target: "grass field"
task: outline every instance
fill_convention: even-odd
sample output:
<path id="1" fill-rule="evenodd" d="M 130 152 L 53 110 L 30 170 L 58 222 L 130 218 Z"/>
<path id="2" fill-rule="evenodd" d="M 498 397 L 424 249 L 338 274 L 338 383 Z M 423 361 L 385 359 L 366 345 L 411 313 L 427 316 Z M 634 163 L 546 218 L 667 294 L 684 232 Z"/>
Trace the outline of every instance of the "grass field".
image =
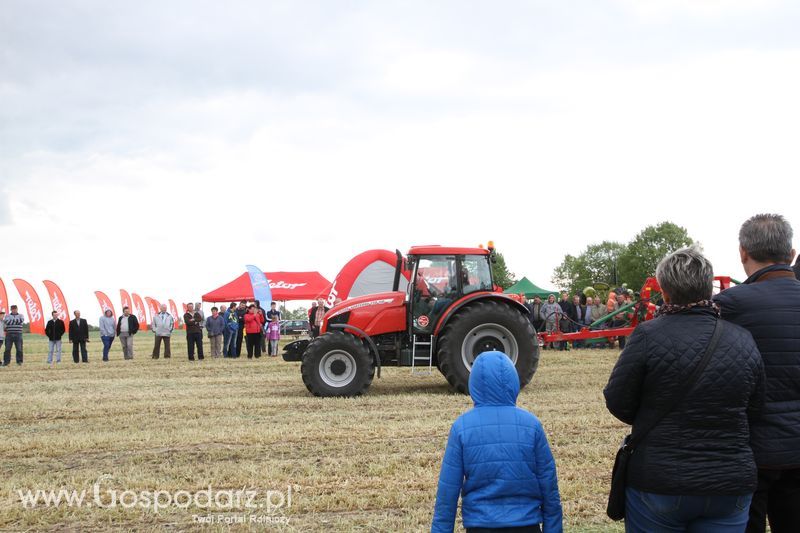
<path id="1" fill-rule="evenodd" d="M 108 363 L 100 362 L 100 337 L 91 338 L 89 365 L 74 365 L 68 352 L 56 368 L 46 367 L 46 342 L 40 337 L 26 337 L 26 364 L 0 369 L 0 426 L 2 489 L 0 496 L 0 529 L 5 531 L 120 530 L 224 530 L 230 526 L 216 521 L 218 515 L 245 520 L 245 528 L 285 531 L 420 531 L 429 528 L 441 458 L 450 424 L 471 405 L 470 398 L 450 392 L 442 375 L 411 376 L 408 368 L 385 368 L 366 396 L 354 399 L 319 399 L 308 395 L 299 374 L 299 363 L 287 363 L 278 358 L 187 361 L 185 337 L 175 335 L 172 360 L 151 360 L 152 337 L 146 332 L 136 336 L 136 359 L 124 362 L 117 342 Z M 625 429 L 605 411 L 601 392 L 618 352 L 614 349 L 544 353 L 536 377 L 520 396 L 519 404 L 537 414 L 547 430 L 558 468 L 567 531 L 622 531 L 605 517 L 604 505 L 613 455 Z M 248 494 L 240 498 L 241 508 L 211 510 L 186 504 L 186 495 L 180 495 L 179 504 L 156 510 L 146 504 L 142 491 L 197 492 L 210 488 L 225 506 L 232 490 L 259 491 L 251 503 L 263 507 L 246 508 Z M 24 508 L 17 490 L 57 490 L 62 488 L 88 491 L 85 505 Z M 106 473 L 99 486 L 103 508 L 93 503 L 93 485 Z M 288 525 L 248 522 L 288 519 Z M 118 492 L 118 506 L 111 507 L 111 490 Z M 196 521 L 211 514 L 216 522 L 209 524 Z"/>

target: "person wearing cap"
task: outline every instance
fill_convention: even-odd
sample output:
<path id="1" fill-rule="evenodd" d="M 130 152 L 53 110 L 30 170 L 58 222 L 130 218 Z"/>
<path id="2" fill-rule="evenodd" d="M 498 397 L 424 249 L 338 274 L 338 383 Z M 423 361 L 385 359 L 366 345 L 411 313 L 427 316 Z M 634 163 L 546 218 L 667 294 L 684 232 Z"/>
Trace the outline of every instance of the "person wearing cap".
<path id="1" fill-rule="evenodd" d="M 16 363 L 20 366 L 23 362 L 23 344 L 22 331 L 25 320 L 24 316 L 18 313 L 18 308 L 15 304 L 9 307 L 10 312 L 3 319 L 5 331 L 5 347 L 3 359 L 3 366 L 10 365 L 11 350 L 12 346 L 15 347 L 15 351 Z"/>

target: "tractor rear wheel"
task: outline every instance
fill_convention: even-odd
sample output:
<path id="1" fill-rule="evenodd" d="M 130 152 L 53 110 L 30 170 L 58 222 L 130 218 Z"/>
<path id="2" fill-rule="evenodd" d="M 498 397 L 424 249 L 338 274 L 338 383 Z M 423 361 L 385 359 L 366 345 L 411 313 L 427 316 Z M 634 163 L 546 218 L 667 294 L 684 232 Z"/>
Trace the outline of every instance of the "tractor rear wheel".
<path id="1" fill-rule="evenodd" d="M 493 350 L 504 352 L 515 365 L 520 381 L 520 387 L 527 385 L 532 378 L 538 365 L 539 355 L 539 348 L 535 332 L 529 319 L 510 305 L 495 301 L 489 300 L 475 303 L 459 310 L 446 325 L 438 341 L 438 367 L 453 388 L 459 392 L 469 394 L 468 385 L 472 364 L 480 353 Z"/>
<path id="2" fill-rule="evenodd" d="M 316 396 L 330 397 L 337 396 L 357 396 L 363 394 L 370 386 L 374 376 L 374 365 L 368 351 L 360 339 L 348 333 L 336 331 L 323 334 L 309 343 L 303 355 L 301 367 L 302 378 L 308 390 Z"/>

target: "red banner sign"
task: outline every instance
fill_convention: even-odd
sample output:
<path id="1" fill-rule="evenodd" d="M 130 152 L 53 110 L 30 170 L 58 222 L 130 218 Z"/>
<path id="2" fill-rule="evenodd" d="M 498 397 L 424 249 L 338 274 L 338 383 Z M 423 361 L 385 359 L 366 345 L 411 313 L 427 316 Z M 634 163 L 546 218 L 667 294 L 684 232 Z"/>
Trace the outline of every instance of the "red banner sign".
<path id="1" fill-rule="evenodd" d="M 100 291 L 95 291 L 96 296 L 102 312 L 104 315 L 106 310 L 110 310 L 116 323 L 116 314 L 113 305 L 111 301 L 106 294 Z"/>
<path id="2" fill-rule="evenodd" d="M 147 318 L 146 309 L 141 297 L 137 293 L 132 293 L 133 306 L 132 310 L 137 317 L 140 325 L 140 329 L 147 330 Z"/>
<path id="3" fill-rule="evenodd" d="M 173 317 L 176 329 L 180 329 L 180 317 L 177 311 L 177 307 L 173 299 L 169 299 L 169 310 Z"/>
<path id="4" fill-rule="evenodd" d="M 8 312 L 8 305 L 7 294 L 4 283 L 3 284 L 2 279 L 0 279 L 0 311 Z"/>
<path id="5" fill-rule="evenodd" d="M 48 292 L 52 304 L 53 310 L 57 313 L 57 317 L 63 321 L 64 321 L 66 331 L 68 332 L 69 328 L 70 317 L 66 301 L 63 293 L 56 283 L 45 279 L 43 282 Z"/>
<path id="6" fill-rule="evenodd" d="M 28 318 L 30 322 L 30 329 L 31 333 L 43 335 L 45 331 L 45 327 L 43 310 L 39 296 L 29 283 L 21 279 L 14 279 L 13 282 L 22 298 L 28 313 Z"/>
<path id="7" fill-rule="evenodd" d="M 133 313 L 133 303 L 131 298 L 128 292 L 120 288 L 120 293 L 122 309 L 124 310 L 125 307 L 128 307 Z"/>

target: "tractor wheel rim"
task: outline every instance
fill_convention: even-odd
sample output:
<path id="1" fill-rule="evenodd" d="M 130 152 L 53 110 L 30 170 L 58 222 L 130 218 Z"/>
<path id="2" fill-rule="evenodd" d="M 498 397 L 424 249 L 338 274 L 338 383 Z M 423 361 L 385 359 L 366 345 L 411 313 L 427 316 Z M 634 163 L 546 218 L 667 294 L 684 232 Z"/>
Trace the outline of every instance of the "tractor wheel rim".
<path id="1" fill-rule="evenodd" d="M 516 364 L 519 352 L 518 344 L 513 334 L 505 327 L 499 324 L 493 323 L 481 324 L 475 327 L 467 333 L 462 344 L 462 361 L 466 368 L 471 371 L 472 365 L 474 361 L 480 353 L 493 350 L 500 351 L 506 354 L 514 364 Z"/>
<path id="2" fill-rule="evenodd" d="M 325 354 L 321 359 L 319 365 L 319 370 L 320 376 L 324 383 L 332 387 L 344 387 L 351 383 L 355 378 L 357 365 L 354 357 L 349 353 L 343 350 L 332 350 Z"/>

